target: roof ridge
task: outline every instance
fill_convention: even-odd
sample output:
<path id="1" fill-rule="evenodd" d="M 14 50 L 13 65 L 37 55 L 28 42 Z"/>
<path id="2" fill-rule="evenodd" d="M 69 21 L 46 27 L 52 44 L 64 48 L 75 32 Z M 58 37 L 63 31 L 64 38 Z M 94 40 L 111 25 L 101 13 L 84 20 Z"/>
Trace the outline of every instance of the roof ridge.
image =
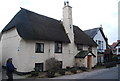
<path id="1" fill-rule="evenodd" d="M 24 10 L 35 14 L 40 16 L 44 16 L 44 17 L 52 19 L 58 21 L 59 22 L 61 21 L 54 18 L 41 14 L 38 13 L 24 8 L 20 7 L 22 11 L 23 10 Z"/>
<path id="2" fill-rule="evenodd" d="M 87 31 L 95 29 L 100 29 L 102 27 L 95 27 L 97 28 L 93 28 L 85 30 L 83 31 Z"/>

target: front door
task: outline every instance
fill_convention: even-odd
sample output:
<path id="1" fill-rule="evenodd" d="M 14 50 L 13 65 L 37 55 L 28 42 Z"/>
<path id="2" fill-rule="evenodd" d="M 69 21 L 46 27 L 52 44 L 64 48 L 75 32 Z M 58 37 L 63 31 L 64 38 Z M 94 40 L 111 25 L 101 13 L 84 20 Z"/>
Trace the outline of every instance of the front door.
<path id="1" fill-rule="evenodd" d="M 87 58 L 87 68 L 90 69 L 91 69 L 91 55 L 88 55 Z"/>

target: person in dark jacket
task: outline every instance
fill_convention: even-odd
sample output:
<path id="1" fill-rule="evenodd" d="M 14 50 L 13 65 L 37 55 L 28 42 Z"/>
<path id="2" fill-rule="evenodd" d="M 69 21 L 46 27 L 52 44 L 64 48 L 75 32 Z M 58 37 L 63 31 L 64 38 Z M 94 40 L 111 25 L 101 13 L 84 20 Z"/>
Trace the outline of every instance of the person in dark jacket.
<path id="1" fill-rule="evenodd" d="M 16 69 L 12 63 L 12 58 L 10 58 L 7 60 L 6 67 L 6 73 L 8 77 L 7 81 L 13 81 L 13 73 Z"/>

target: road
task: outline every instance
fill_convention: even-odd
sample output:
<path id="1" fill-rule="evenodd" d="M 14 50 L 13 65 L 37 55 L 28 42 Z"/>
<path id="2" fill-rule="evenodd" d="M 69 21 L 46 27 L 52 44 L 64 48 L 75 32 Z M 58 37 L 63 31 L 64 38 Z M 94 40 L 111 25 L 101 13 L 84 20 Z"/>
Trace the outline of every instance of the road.
<path id="1" fill-rule="evenodd" d="M 116 67 L 109 68 L 105 69 L 107 68 L 104 69 L 94 70 L 90 72 L 86 72 L 78 74 L 70 75 L 63 76 L 59 77 L 55 77 L 55 79 L 118 79 L 118 66 Z M 119 67 L 119 69 L 120 69 L 120 68 Z"/>

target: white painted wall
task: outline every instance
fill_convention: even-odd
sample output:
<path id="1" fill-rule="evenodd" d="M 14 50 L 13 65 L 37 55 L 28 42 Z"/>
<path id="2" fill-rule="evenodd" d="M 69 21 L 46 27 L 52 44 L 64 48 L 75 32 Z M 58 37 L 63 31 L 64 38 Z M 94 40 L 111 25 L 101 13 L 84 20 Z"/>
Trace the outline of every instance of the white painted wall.
<path id="1" fill-rule="evenodd" d="M 106 48 L 106 42 L 103 37 L 100 31 L 98 31 L 98 33 L 96 35 L 93 39 L 94 41 L 98 40 L 103 41 L 103 48 L 102 52 L 104 52 Z M 97 48 L 98 48 L 98 47 L 97 46 Z"/>
<path id="2" fill-rule="evenodd" d="M 19 36 L 16 29 L 14 28 L 11 29 L 11 30 L 4 32 L 1 39 L 2 43 L 2 65 L 6 65 L 6 62 L 8 58 L 13 58 L 13 62 L 16 66 L 19 62 L 17 63 L 16 61 L 18 57 L 17 58 L 18 52 L 18 48 L 20 41 L 21 38 Z"/>
<path id="3" fill-rule="evenodd" d="M 117 46 L 116 47 L 117 51 L 116 52 L 117 55 L 120 55 L 119 48 L 120 48 L 120 44 Z"/>
<path id="4" fill-rule="evenodd" d="M 74 64 L 74 54 L 70 54 L 69 52 L 69 48 L 68 44 L 63 44 L 63 48 L 62 53 L 54 53 L 54 46 L 55 42 L 45 41 L 27 41 L 22 39 L 20 42 L 18 57 L 19 57 L 18 61 L 22 62 L 18 65 L 17 66 L 18 68 L 19 66 L 18 71 L 28 72 L 32 70 L 33 70 L 34 66 L 35 68 L 35 63 L 44 63 L 44 69 L 45 67 L 45 61 L 50 58 L 53 57 L 54 57 L 60 61 L 63 61 L 63 68 L 65 68 L 67 66 L 73 66 Z M 35 43 L 44 43 L 44 53 L 35 53 Z M 76 47 L 74 50 L 77 49 Z M 76 52 L 75 54 L 77 54 Z M 29 67 L 28 65 L 29 63 Z M 21 60 L 22 59 L 24 60 Z"/>
<path id="5" fill-rule="evenodd" d="M 2 44 L 0 39 L 0 73 L 2 70 Z"/>

